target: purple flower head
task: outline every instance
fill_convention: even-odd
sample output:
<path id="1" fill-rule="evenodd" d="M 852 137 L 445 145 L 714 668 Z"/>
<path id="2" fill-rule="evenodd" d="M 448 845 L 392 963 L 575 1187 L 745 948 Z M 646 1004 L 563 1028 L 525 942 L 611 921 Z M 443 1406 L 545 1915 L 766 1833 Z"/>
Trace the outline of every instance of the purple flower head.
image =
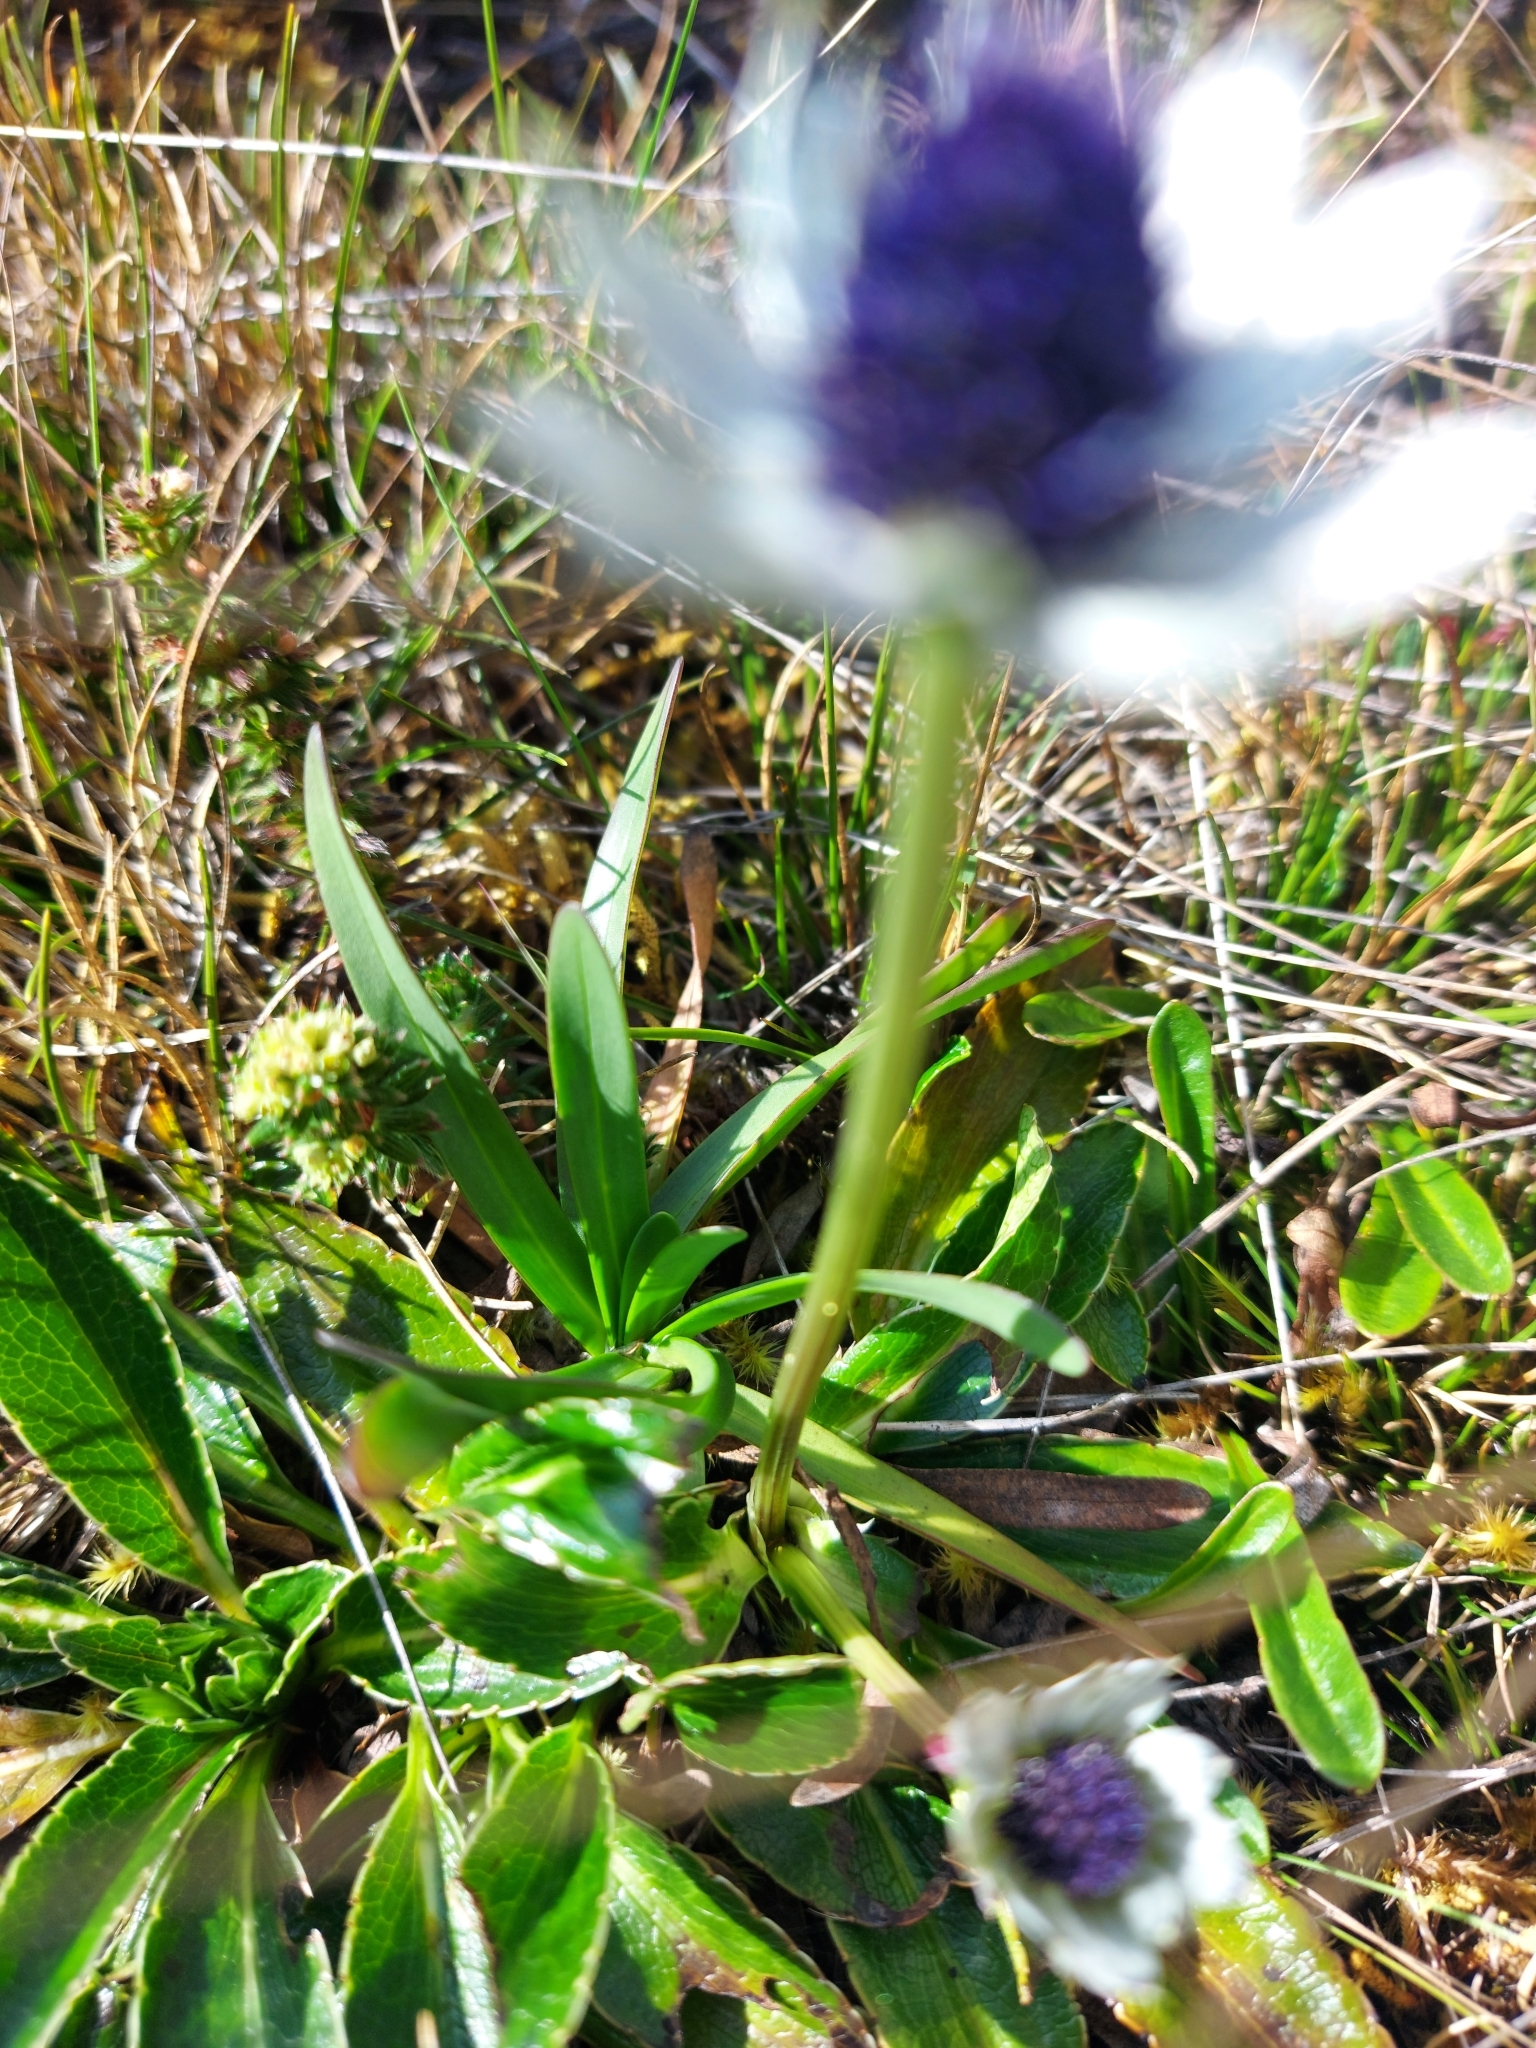
<path id="1" fill-rule="evenodd" d="M 1145 495 L 1140 425 L 1170 390 L 1175 372 L 1160 331 L 1158 280 L 1145 246 L 1143 169 L 1096 80 L 1027 68 L 1013 53 L 993 53 L 995 61 L 975 67 L 965 113 L 869 195 L 857 260 L 846 282 L 846 321 L 839 345 L 817 381 L 815 397 L 830 488 L 879 515 L 946 502 L 1001 521 L 1039 555 L 1056 557 Z"/>
<path id="2" fill-rule="evenodd" d="M 996 1822 L 997 1830 L 1032 1877 L 1061 1885 L 1071 1896 L 1087 1899 L 1105 1898 L 1122 1889 L 1141 1859 L 1149 1831 L 1148 1808 L 1136 1772 L 1123 1757 L 1101 1740 L 1062 1745 L 1020 1761 L 1010 1801 Z"/>

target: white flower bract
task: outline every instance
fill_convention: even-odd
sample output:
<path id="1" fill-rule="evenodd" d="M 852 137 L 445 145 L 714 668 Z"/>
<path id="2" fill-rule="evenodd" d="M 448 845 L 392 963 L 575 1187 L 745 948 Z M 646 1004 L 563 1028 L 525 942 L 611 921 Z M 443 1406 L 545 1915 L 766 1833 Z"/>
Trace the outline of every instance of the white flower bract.
<path id="1" fill-rule="evenodd" d="M 1188 1931 L 1195 1913 L 1233 1903 L 1252 1882 L 1236 1824 L 1213 1803 L 1229 1773 L 1228 1761 L 1211 1743 L 1189 1730 L 1151 1725 L 1165 1710 L 1169 1694 L 1168 1667 L 1151 1659 L 1097 1666 L 1032 1692 L 980 1692 L 963 1703 L 946 1730 L 936 1754 L 952 1785 L 951 1852 L 969 1875 L 985 1912 L 1005 1906 L 1023 1936 L 1063 1975 L 1106 1999 L 1146 1994 L 1161 1982 L 1163 1953 Z M 1148 1820 L 1141 1856 L 1122 1885 L 1107 1897 L 1081 1897 L 1028 1871 L 997 1827 L 1014 1795 L 1021 1763 L 1071 1745 L 1097 1741 L 1114 1750 L 1133 1774 Z"/>
<path id="2" fill-rule="evenodd" d="M 799 82 L 813 47 L 806 22 L 777 11 L 750 54 L 743 96 L 758 106 L 734 151 L 740 325 L 639 243 L 609 238 L 590 220 L 582 239 L 615 307 L 643 344 L 647 375 L 679 409 L 654 420 L 651 445 L 601 424 L 597 408 L 545 388 L 517 396 L 511 431 L 523 449 L 625 540 L 737 600 L 843 615 L 962 619 L 981 639 L 1069 676 L 1124 687 L 1262 660 L 1296 637 L 1348 631 L 1515 543 L 1536 509 L 1536 427 L 1490 411 L 1392 440 L 1363 481 L 1338 484 L 1324 463 L 1293 506 L 1275 515 L 1165 510 L 1073 553 L 1071 572 L 1048 568 L 999 520 L 920 493 L 900 514 L 880 515 L 842 498 L 826 484 L 815 398 L 817 372 L 835 346 L 844 284 L 857 257 L 859 209 L 875 180 L 871 94 Z M 1219 50 L 1167 102 L 1147 134 L 1145 241 L 1160 274 L 1160 317 L 1182 368 L 1166 406 L 1133 422 L 1112 411 L 1083 437 L 1102 453 L 1130 436 L 1144 472 L 1196 483 L 1266 447 L 1278 417 L 1340 388 L 1370 349 L 1408 344 L 1436 317 L 1447 274 L 1491 217 L 1496 199 L 1485 159 L 1448 150 L 1363 176 L 1306 217 L 1304 96 L 1280 60 Z M 940 81 L 938 107 L 964 105 L 963 63 L 950 52 L 957 88 Z"/>

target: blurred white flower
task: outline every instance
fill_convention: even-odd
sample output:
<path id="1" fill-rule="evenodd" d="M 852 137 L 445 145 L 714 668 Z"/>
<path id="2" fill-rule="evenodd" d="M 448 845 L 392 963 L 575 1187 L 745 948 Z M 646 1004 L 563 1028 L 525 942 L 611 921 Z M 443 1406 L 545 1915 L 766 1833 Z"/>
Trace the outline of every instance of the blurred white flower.
<path id="1" fill-rule="evenodd" d="M 1309 220 L 1299 210 L 1306 149 L 1302 94 L 1274 62 L 1219 53 L 1128 139 L 1098 78 L 993 31 L 935 49 L 925 134 L 902 152 L 880 141 L 874 91 L 802 83 L 815 66 L 810 16 L 781 7 L 755 41 L 742 90 L 752 118 L 735 146 L 739 321 L 636 240 L 587 233 L 615 308 L 643 341 L 646 376 L 671 400 L 646 419 L 651 445 L 604 425 L 596 408 L 546 390 L 522 397 L 516 431 L 569 492 L 593 505 L 629 540 L 737 597 L 809 610 L 965 620 L 985 642 L 1041 658 L 1060 672 L 1125 683 L 1262 656 L 1291 635 L 1350 629 L 1426 583 L 1444 582 L 1508 542 L 1536 506 L 1536 427 L 1482 415 L 1404 440 L 1361 488 L 1318 486 L 1298 509 L 1279 515 L 1155 509 L 1157 479 L 1211 485 L 1267 446 L 1277 418 L 1336 386 L 1369 348 L 1408 340 L 1433 317 L 1444 276 L 1493 208 L 1489 181 L 1471 156 L 1445 152 L 1362 178 Z"/>
<path id="2" fill-rule="evenodd" d="M 1194 1914 L 1235 1902 L 1252 1881 L 1236 1824 L 1213 1804 L 1229 1773 L 1228 1759 L 1201 1737 L 1183 1728 L 1151 1726 L 1167 1707 L 1168 1667 L 1149 1659 L 1089 1668 L 1034 1692 L 978 1692 L 956 1712 L 933 1754 L 952 1785 L 951 1853 L 971 1876 L 983 1911 L 1006 1907 L 1022 1934 L 1060 1973 L 1105 1998 L 1143 1996 L 1161 1982 L 1163 1953 L 1189 1930 Z"/>

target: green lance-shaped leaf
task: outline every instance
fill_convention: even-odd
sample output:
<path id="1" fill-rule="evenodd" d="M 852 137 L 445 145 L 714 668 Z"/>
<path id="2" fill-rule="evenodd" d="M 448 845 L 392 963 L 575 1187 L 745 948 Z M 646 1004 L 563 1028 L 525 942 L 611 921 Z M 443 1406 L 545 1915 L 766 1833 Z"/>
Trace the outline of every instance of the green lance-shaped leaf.
<path id="1" fill-rule="evenodd" d="M 1215 1106 L 1211 1044 L 1207 1030 L 1196 1012 L 1185 1003 L 1171 1002 L 1160 1010 L 1148 1033 L 1148 1058 L 1167 1134 L 1193 1165 L 1197 1176 L 1193 1183 L 1183 1162 L 1175 1157 L 1169 1169 L 1169 1214 L 1175 1238 L 1181 1238 L 1215 1206 Z"/>
<path id="2" fill-rule="evenodd" d="M 284 1893 L 302 1880 L 299 1864 L 280 1833 L 266 1790 L 271 1745 L 257 1744 L 228 1772 L 182 1839 L 152 1908 L 144 1938 L 134 2021 L 140 2041 L 167 2048 L 345 2048 L 325 1947 L 318 1932 L 299 1942 L 290 1937 L 283 1915 Z"/>
<path id="3" fill-rule="evenodd" d="M 1022 1018 L 1029 1033 L 1051 1043 L 1070 1046 L 1095 1046 L 1147 1027 L 1163 1006 L 1160 998 L 1145 990 L 1110 985 L 1047 991 L 1027 1000 Z"/>
<path id="4" fill-rule="evenodd" d="M 0 1887 L 0 2048 L 44 2048 L 88 1978 L 101 1950 L 209 1788 L 241 1745 L 241 1738 L 145 1726 L 54 1809 L 7 1871 Z"/>
<path id="5" fill-rule="evenodd" d="M 1482 1197 L 1450 1159 L 1416 1156 L 1427 1149 L 1409 1127 L 1390 1131 L 1383 1149 L 1405 1162 L 1386 1179 L 1410 1238 L 1453 1286 L 1472 1297 L 1505 1294 L 1515 1283 L 1510 1255 L 1499 1226 Z"/>
<path id="6" fill-rule="evenodd" d="M 711 1801 L 711 1818 L 735 1847 L 791 1892 L 827 1915 L 876 1927 L 900 1925 L 926 1916 L 945 1896 L 955 1875 L 948 1861 L 943 1800 L 922 1783 L 894 1780 L 888 1771 L 832 1804 L 792 1805 L 793 1780 L 785 1780 L 764 1797 L 764 1787 L 717 1783 Z"/>
<path id="7" fill-rule="evenodd" d="M 635 1820 L 620 1815 L 614 1831 L 612 1926 L 593 1995 L 602 2016 L 654 2048 L 663 2048 L 679 2034 L 672 2021 L 686 1995 L 702 1987 L 718 1999 L 740 2002 L 730 2032 L 752 2048 L 818 2048 L 826 2042 L 844 2048 L 859 2033 L 845 1999 L 773 1924 L 757 1913 L 740 1891 L 696 1857 Z"/>
<path id="8" fill-rule="evenodd" d="M 1395 1176 L 1375 1183 L 1369 1208 L 1345 1257 L 1338 1284 L 1343 1310 L 1361 1331 L 1379 1338 L 1395 1337 L 1415 1328 L 1430 1312 L 1441 1290 L 1441 1275 L 1435 1264 L 1420 1250 L 1407 1229 L 1393 1191 Z"/>
<path id="9" fill-rule="evenodd" d="M 1032 1107 L 1024 1106 L 1011 1144 L 991 1157 L 934 1219 L 924 1263 L 934 1271 L 1008 1288 L 1027 1298 L 1045 1294 L 1057 1264 L 1061 1228 L 1050 1151 L 1043 1139 Z M 818 1422 L 853 1436 L 861 1424 L 866 1430 L 876 1411 L 934 1365 L 963 1334 L 966 1318 L 937 1307 L 914 1307 L 891 1314 L 886 1303 L 886 1319 L 874 1322 L 823 1376 L 810 1412 Z M 874 1302 L 855 1306 L 855 1329 L 869 1321 Z"/>
<path id="10" fill-rule="evenodd" d="M 1296 1530 L 1292 1496 L 1284 1485 L 1269 1480 L 1244 1495 L 1192 1555 L 1163 1581 L 1155 1593 L 1124 1603 L 1129 1611 L 1142 1615 L 1182 1612 L 1246 1597 L 1254 1568 L 1290 1542 Z"/>
<path id="11" fill-rule="evenodd" d="M 463 1861 L 463 1879 L 479 1905 L 494 1951 L 503 2012 L 502 2048 L 560 2048 L 582 2019 L 607 1935 L 614 1804 L 609 1772 L 573 1723 L 547 1732 L 529 1747 L 472 1833 Z"/>
<path id="12" fill-rule="evenodd" d="M 1123 1229 L 1134 1196 L 1143 1145 L 1142 1135 L 1128 1125 L 1113 1121 L 1092 1126 L 1071 1141 L 1054 1159 L 1054 1182 L 1062 1220 L 1060 1253 L 1045 1303 L 1066 1323 L 1075 1323 L 1107 1276 L 1111 1255 Z"/>
<path id="13" fill-rule="evenodd" d="M 672 1214 L 684 1228 L 782 1141 L 848 1073 L 867 1043 L 867 1027 L 860 1025 L 830 1050 L 809 1060 L 763 1090 L 716 1129 L 684 1158 L 657 1192 L 653 1206 Z M 929 1024 L 1024 980 L 1042 977 L 1103 940 L 1110 926 L 1100 922 L 1062 934 L 991 964 L 955 986 L 950 979 L 954 959 L 933 970 L 924 984 L 922 1021 Z M 1029 1086 L 1009 1092 L 996 1142 L 1003 1142 L 1017 1124 L 1021 1101 L 1039 1101 Z M 1075 1098 L 1079 1108 L 1091 1075 L 1085 1069 Z M 948 1077 L 943 1075 L 923 1099 L 929 1104 Z M 986 1142 L 981 1157 L 990 1157 L 997 1143 Z M 1065 1129 L 1065 1123 L 1050 1123 L 1048 1130 Z M 1086 1055 L 1068 1055 L 1079 1063 Z"/>
<path id="14" fill-rule="evenodd" d="M 581 905 L 595 932 L 617 986 L 622 986 L 631 899 L 647 836 L 664 745 L 682 667 L 681 658 L 675 664 L 649 716 L 631 758 L 594 858 Z"/>
<path id="15" fill-rule="evenodd" d="M 1160 2039 L 1210 2048 L 1240 2039 L 1282 2044 L 1286 2048 L 1390 2048 L 1390 2037 L 1378 2023 L 1362 1990 L 1305 1909 L 1263 1876 L 1256 1876 L 1244 1898 L 1235 1906 L 1197 1917 L 1198 1948 L 1193 1967 L 1185 1955 L 1177 1957 L 1168 1983 L 1154 2000 L 1127 2002 L 1128 2017 Z"/>
<path id="16" fill-rule="evenodd" d="M 547 1002 L 550 1065 L 557 1112 L 562 1195 L 582 1228 L 595 1289 L 611 1342 L 622 1337 L 623 1281 L 627 1252 L 649 1217 L 644 1128 L 640 1118 L 634 1058 L 617 984 L 597 937 L 582 910 L 566 904 L 556 916 L 549 948 Z"/>
<path id="17" fill-rule="evenodd" d="M 462 1845 L 459 1829 L 433 1779 L 431 1751 L 420 1722 L 412 1720 L 406 1782 L 386 1820 L 379 1826 L 355 1886 L 341 1957 L 347 2039 L 368 2048 L 418 2048 L 433 2028 L 440 2048 L 496 2048 L 500 2032 L 495 2009 L 492 1962 L 476 1909 L 459 1877 Z"/>
<path id="18" fill-rule="evenodd" d="M 1057 1977 L 1044 1970 L 1033 1975 L 1031 2003 L 1022 2005 L 1004 1938 L 995 1924 L 982 1918 L 968 1892 L 952 1891 L 933 1912 L 912 1924 L 875 1928 L 844 1920 L 835 1922 L 832 1929 L 861 1999 L 876 2022 L 883 2048 L 1086 2048 L 1086 2029 L 1072 1997 Z"/>
<path id="19" fill-rule="evenodd" d="M 1125 1387 L 1138 1387 L 1145 1380 L 1150 1344 L 1147 1316 L 1130 1282 L 1112 1271 L 1073 1322 L 1074 1333 L 1083 1341 L 1094 1364 L 1110 1378 Z"/>
<path id="20" fill-rule="evenodd" d="M 863 1740 L 867 1726 L 862 1703 L 863 1685 L 842 1658 L 788 1657 L 693 1668 L 633 1695 L 620 1722 L 626 1731 L 641 1726 L 658 1707 L 669 1710 L 685 1748 L 721 1769 L 751 1777 L 797 1776 L 823 1769 L 852 1754 Z"/>
<path id="21" fill-rule="evenodd" d="M 1248 1597 L 1273 1705 L 1319 1774 L 1347 1789 L 1365 1790 L 1378 1780 L 1385 1757 L 1385 1733 L 1381 1710 L 1293 1514 L 1290 1535 L 1257 1563 L 1248 1580 Z"/>
<path id="22" fill-rule="evenodd" d="M 193 1584 L 233 1612 L 242 1604 L 231 1570 L 215 1478 L 190 1413 L 178 1357 L 157 1311 L 120 1262 L 70 1210 L 30 1182 L 0 1171 L 0 1403 L 27 1444 L 86 1511 L 125 1549 L 163 1576 Z"/>
<path id="23" fill-rule="evenodd" d="M 939 1273 L 909 1273 L 867 1269 L 858 1275 L 859 1290 L 927 1304 L 994 1332 L 1016 1347 L 1043 1360 L 1051 1370 L 1064 1375 L 1082 1375 L 1090 1362 L 1081 1341 L 1053 1314 L 1013 1290 L 985 1281 Z"/>
<path id="24" fill-rule="evenodd" d="M 350 980 L 364 1011 L 384 1030 L 403 1033 L 413 1050 L 433 1061 L 444 1077 L 433 1096 L 434 1146 L 489 1235 L 553 1313 L 590 1349 L 602 1348 L 603 1324 L 582 1242 L 396 939 L 347 837 L 330 780 L 321 730 L 311 729 L 305 767 L 305 819 L 316 875 Z"/>
<path id="25" fill-rule="evenodd" d="M 716 1226 L 675 1237 L 660 1247 L 646 1264 L 626 1303 L 625 1342 L 631 1342 L 651 1336 L 713 1260 L 744 1239 L 747 1233 L 737 1228 Z M 665 1212 L 658 1212 L 650 1221 L 658 1223 Z"/>
<path id="26" fill-rule="evenodd" d="M 342 1548 L 347 1535 L 335 1515 L 299 1491 L 277 1466 L 241 1395 L 235 1389 L 197 1371 L 184 1369 L 184 1382 L 192 1415 L 206 1447 L 221 1494 L 265 1519 L 298 1527 L 320 1542 Z"/>

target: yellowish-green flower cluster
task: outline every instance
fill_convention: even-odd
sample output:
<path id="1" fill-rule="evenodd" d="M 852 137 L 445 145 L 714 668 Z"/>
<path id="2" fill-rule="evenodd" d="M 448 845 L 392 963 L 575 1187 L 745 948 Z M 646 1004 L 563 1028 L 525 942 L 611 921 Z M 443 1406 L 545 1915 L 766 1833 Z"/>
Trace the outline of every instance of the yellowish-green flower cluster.
<path id="1" fill-rule="evenodd" d="M 431 1125 L 422 1105 L 435 1077 L 425 1063 L 380 1034 L 372 1022 L 338 1003 L 275 1019 L 255 1032 L 231 1088 L 230 1107 L 236 1119 L 250 1126 L 246 1143 L 255 1165 L 273 1154 L 281 1181 L 298 1194 L 331 1202 L 350 1179 L 361 1178 L 379 1191 L 401 1192 L 428 1140 Z"/>
<path id="2" fill-rule="evenodd" d="M 231 1110 L 240 1121 L 253 1123 L 263 1118 L 288 1119 L 332 1101 L 358 1073 L 376 1060 L 378 1049 L 370 1020 L 357 1018 L 344 1004 L 333 1004 L 271 1020 L 254 1034 L 231 1090 Z"/>

